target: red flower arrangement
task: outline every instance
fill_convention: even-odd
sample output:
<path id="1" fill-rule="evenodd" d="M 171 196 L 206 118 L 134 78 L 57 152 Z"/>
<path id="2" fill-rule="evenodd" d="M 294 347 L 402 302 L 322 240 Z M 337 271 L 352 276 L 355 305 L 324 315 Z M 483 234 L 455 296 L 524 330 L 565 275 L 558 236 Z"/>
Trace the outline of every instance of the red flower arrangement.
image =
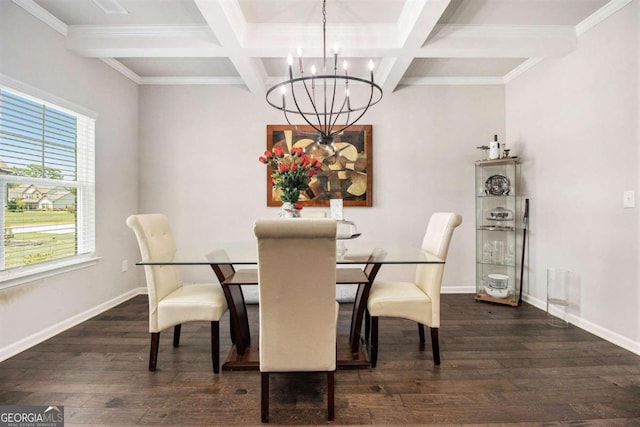
<path id="1" fill-rule="evenodd" d="M 276 147 L 271 152 L 265 151 L 263 155 L 259 157 L 259 161 L 270 166 L 273 171 L 271 175 L 273 186 L 281 189 L 281 201 L 295 204 L 296 209 L 302 209 L 302 205 L 297 203 L 301 192 L 309 188 L 310 179 L 321 171 L 321 163 L 316 158 L 312 159 L 307 156 L 302 148 L 293 147 L 288 154 L 280 147 Z"/>

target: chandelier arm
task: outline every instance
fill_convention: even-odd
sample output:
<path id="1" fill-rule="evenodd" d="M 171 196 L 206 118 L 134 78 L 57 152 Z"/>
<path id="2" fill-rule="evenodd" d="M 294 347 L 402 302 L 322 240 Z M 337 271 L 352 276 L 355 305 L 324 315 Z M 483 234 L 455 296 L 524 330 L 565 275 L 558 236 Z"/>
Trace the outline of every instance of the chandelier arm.
<path id="1" fill-rule="evenodd" d="M 292 125 L 287 114 L 287 110 L 285 109 L 281 110 L 283 111 L 285 119 L 288 125 L 289 124 L 291 126 L 295 126 L 293 125 Z"/>
<path id="2" fill-rule="evenodd" d="M 339 111 L 335 117 L 335 119 L 331 125 L 332 130 L 335 126 L 339 118 L 343 113 L 344 115 L 344 108 L 347 103 L 347 98 L 349 98 L 345 96 L 341 107 Z M 350 114 L 350 109 L 347 109 L 347 116 L 346 123 L 348 123 Z M 338 133 L 339 132 L 332 132 L 331 135 Z"/>
<path id="3" fill-rule="evenodd" d="M 316 107 L 314 98 L 309 91 L 308 87 L 307 82 L 306 80 L 302 80 L 303 85 L 305 89 L 307 96 L 313 108 L 315 114 L 318 121 L 318 127 L 321 127 L 321 123 L 320 116 L 318 112 Z M 296 107 L 297 107 L 299 111 L 301 111 L 299 108 L 297 103 L 296 102 Z M 293 92 L 293 88 L 292 86 L 292 90 Z M 295 98 L 294 101 L 295 103 Z"/>
<path id="4" fill-rule="evenodd" d="M 370 96 L 369 101 L 364 109 L 358 117 L 350 123 L 347 121 L 345 125 L 340 129 L 335 133 L 338 133 L 342 131 L 355 124 L 367 111 L 370 106 L 371 106 L 371 102 L 373 98 L 374 90 L 374 85 L 372 82 L 371 87 Z"/>
<path id="5" fill-rule="evenodd" d="M 333 83 L 333 87 L 330 113 L 328 118 L 328 122 L 327 135 L 331 135 L 335 134 L 332 131 L 333 127 L 337 121 L 341 113 L 344 106 L 344 102 L 342 107 L 333 120 L 332 119 L 334 115 L 334 110 L 336 95 L 337 85 L 337 81 L 334 77 Z"/>
<path id="6" fill-rule="evenodd" d="M 323 115 L 323 131 L 324 129 L 323 135 L 329 135 L 330 131 L 327 120 L 327 83 L 328 79 L 324 78 L 326 79 L 323 79 L 323 91 L 324 95 L 323 100 L 324 106 Z M 330 121 L 330 116 L 329 118 L 329 123 Z"/>
<path id="7" fill-rule="evenodd" d="M 294 85 L 295 81 L 291 80 L 290 82 L 292 98 L 298 110 L 299 114 L 313 129 L 322 134 L 324 134 L 320 126 L 317 126 L 312 123 L 311 122 L 302 111 L 299 106 L 295 92 Z M 302 78 L 303 85 L 306 91 L 308 97 L 310 98 L 309 92 L 306 83 L 306 81 Z M 312 105 L 319 122 L 320 123 L 319 115 L 315 106 L 312 101 Z"/>

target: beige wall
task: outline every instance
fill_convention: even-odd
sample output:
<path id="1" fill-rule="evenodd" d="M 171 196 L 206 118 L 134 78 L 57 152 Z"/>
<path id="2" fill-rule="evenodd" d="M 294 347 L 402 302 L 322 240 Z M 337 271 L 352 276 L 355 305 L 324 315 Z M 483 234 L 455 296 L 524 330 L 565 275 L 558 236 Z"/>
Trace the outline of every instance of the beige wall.
<path id="1" fill-rule="evenodd" d="M 638 58 L 638 2 L 632 2 L 579 38 L 577 50 L 563 58 L 544 61 L 506 86 L 506 112 L 507 138 L 524 156 L 523 174 L 526 178 L 527 192 L 531 199 L 531 287 L 527 290 L 531 301 L 542 304 L 546 299 L 546 268 L 551 267 L 570 269 L 576 276 L 571 291 L 571 305 L 572 321 L 598 334 L 640 352 L 638 252 L 638 209 L 623 209 L 623 190 L 635 190 L 639 204 L 638 135 L 638 81 L 639 77 Z"/>
<path id="2" fill-rule="evenodd" d="M 174 225 L 179 245 L 208 250 L 214 241 L 253 240 L 252 224 L 257 217 L 276 217 L 279 209 L 266 207 L 266 168 L 256 160 L 266 147 L 266 125 L 284 123 L 283 116 L 268 107 L 262 97 L 253 95 L 240 88 L 216 86 L 145 86 L 140 89 L 140 176 L 141 180 L 140 207 L 143 212 L 166 212 Z M 443 285 L 450 291 L 472 291 L 474 287 L 474 161 L 480 155 L 475 147 L 488 141 L 494 133 L 504 134 L 504 94 L 502 86 L 424 86 L 387 93 L 382 101 L 368 112 L 363 123 L 373 125 L 374 206 L 345 208 L 345 217 L 356 222 L 362 241 L 382 242 L 397 241 L 420 245 L 429 216 L 436 211 L 454 211 L 463 214 L 464 223 L 455 232 Z M 400 274 L 407 279 L 413 278 L 414 267 L 394 268 L 386 266 L 380 272 L 381 277 Z M 211 280 L 210 270 L 193 268 L 185 272 L 189 280 Z"/>
<path id="3" fill-rule="evenodd" d="M 0 360 L 65 328 L 92 315 L 141 284 L 141 276 L 134 266 L 126 273 L 121 273 L 121 260 L 128 259 L 131 264 L 139 257 L 136 246 L 124 221 L 127 215 L 137 210 L 138 132 L 138 89 L 136 85 L 100 61 L 80 58 L 66 51 L 65 38 L 11 2 L 0 0 L 0 38 L 2 45 L 0 52 L 0 73 L 4 75 L 98 113 L 96 124 L 96 222 L 96 250 L 100 260 L 97 265 L 0 291 Z"/>

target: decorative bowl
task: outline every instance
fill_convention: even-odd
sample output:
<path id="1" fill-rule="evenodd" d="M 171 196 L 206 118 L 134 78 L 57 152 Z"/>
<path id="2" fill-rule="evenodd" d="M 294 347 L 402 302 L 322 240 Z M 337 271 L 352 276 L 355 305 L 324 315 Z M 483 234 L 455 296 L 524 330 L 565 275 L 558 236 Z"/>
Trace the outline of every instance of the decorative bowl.
<path id="1" fill-rule="evenodd" d="M 336 220 L 337 228 L 336 239 L 351 239 L 361 235 L 357 232 L 357 228 L 354 222 L 345 220 Z"/>
<path id="2" fill-rule="evenodd" d="M 509 178 L 505 176 L 496 174 L 489 177 L 485 182 L 485 194 L 493 196 L 498 196 L 509 195 L 510 189 L 511 184 Z"/>
<path id="3" fill-rule="evenodd" d="M 487 294 L 488 295 L 494 298 L 507 298 L 509 294 L 509 289 L 507 288 L 503 289 L 499 289 L 493 288 L 487 285 L 484 289 Z"/>
<path id="4" fill-rule="evenodd" d="M 499 274 L 488 274 L 488 287 L 497 290 L 502 290 L 508 288 L 509 277 L 503 274 Z"/>
<path id="5" fill-rule="evenodd" d="M 496 207 L 496 208 L 489 211 L 489 218 L 487 219 L 494 220 L 511 220 L 513 217 L 513 211 L 510 210 L 503 207 Z"/>

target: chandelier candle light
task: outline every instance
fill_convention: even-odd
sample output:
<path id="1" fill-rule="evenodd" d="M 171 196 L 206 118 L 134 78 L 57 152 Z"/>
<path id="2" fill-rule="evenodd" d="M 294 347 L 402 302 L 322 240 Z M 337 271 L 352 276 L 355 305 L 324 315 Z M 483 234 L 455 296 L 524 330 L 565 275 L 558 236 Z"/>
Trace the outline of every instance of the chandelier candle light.
<path id="1" fill-rule="evenodd" d="M 343 75 L 338 75 L 338 48 L 334 48 L 333 59 L 333 73 L 327 73 L 326 36 L 326 0 L 323 0 L 322 12 L 323 16 L 323 51 L 322 74 L 318 75 L 315 63 L 310 67 L 310 75 L 305 73 L 301 49 L 298 49 L 298 67 L 299 76 L 294 77 L 294 64 L 293 56 L 289 53 L 288 60 L 288 71 L 289 79 L 276 85 L 269 89 L 266 95 L 266 99 L 269 105 L 283 112 L 287 123 L 292 126 L 288 114 L 298 115 L 319 134 L 318 143 L 324 145 L 333 143 L 333 137 L 354 124 L 365 114 L 369 107 L 376 104 L 382 99 L 383 93 L 381 87 L 374 82 L 374 65 L 373 60 L 369 60 L 370 80 L 351 76 L 348 72 L 348 65 L 346 60 L 342 63 Z M 350 85 L 363 85 L 369 89 L 366 93 L 357 98 L 350 93 Z M 344 84 L 344 90 L 337 89 L 340 84 Z"/>

